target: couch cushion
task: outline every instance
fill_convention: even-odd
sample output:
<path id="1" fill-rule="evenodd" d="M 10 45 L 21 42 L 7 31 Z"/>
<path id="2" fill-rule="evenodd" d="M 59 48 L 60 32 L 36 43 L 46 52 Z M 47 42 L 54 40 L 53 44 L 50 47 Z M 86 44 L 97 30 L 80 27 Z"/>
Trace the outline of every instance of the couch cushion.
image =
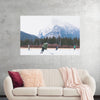
<path id="1" fill-rule="evenodd" d="M 38 95 L 45 96 L 60 96 L 64 93 L 62 93 L 63 91 L 62 87 L 39 87 L 38 90 Z"/>
<path id="2" fill-rule="evenodd" d="M 63 91 L 63 95 L 66 96 L 80 96 L 77 90 L 78 89 L 68 88 L 64 88 Z"/>
<path id="3" fill-rule="evenodd" d="M 30 95 L 28 96 L 33 96 L 37 95 L 37 88 L 35 87 L 22 87 L 18 88 L 13 89 L 13 91 L 12 91 L 15 96 L 23 96 L 28 95 L 26 96 Z"/>

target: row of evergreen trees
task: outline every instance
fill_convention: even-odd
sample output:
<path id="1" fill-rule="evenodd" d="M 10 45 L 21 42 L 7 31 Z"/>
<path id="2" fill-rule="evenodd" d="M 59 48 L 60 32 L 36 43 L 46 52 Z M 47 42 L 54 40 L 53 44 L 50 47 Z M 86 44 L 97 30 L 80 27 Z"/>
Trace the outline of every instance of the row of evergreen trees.
<path id="1" fill-rule="evenodd" d="M 72 46 L 75 45 L 80 46 L 80 39 L 74 38 L 75 39 L 69 38 L 63 38 L 57 37 L 59 38 L 52 37 L 54 38 L 50 38 L 46 37 L 48 38 L 38 39 L 33 40 L 35 41 L 27 39 L 23 41 L 21 39 L 21 46 L 24 46 L 29 44 L 30 45 L 41 45 L 46 42 L 48 42 L 48 44 L 57 44 L 61 46 L 64 45 Z"/>

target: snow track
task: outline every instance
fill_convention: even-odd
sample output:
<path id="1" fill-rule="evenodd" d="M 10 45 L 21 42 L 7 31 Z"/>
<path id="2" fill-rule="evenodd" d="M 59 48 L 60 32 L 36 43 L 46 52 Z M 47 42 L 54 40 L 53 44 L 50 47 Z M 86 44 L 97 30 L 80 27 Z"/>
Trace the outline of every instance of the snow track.
<path id="1" fill-rule="evenodd" d="M 80 49 L 75 49 L 77 50 L 71 49 L 60 49 L 56 50 L 55 48 L 50 49 L 52 48 L 49 49 L 49 47 L 46 51 L 45 49 L 43 53 L 41 53 L 41 48 L 32 48 L 29 50 L 26 48 L 21 48 L 20 51 L 20 55 L 79 55 L 80 53 Z"/>

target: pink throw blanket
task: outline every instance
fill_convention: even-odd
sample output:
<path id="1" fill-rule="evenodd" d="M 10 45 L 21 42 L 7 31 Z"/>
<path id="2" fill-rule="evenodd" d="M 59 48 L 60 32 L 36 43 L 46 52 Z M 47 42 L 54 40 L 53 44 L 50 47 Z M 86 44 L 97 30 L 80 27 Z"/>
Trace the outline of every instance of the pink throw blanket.
<path id="1" fill-rule="evenodd" d="M 92 91 L 88 85 L 86 85 L 82 84 L 82 83 L 79 77 L 77 70 L 74 68 L 63 67 L 58 69 L 60 70 L 60 71 L 62 75 L 64 82 L 65 87 L 72 88 L 76 88 L 81 96 L 81 100 L 94 100 L 93 97 Z"/>

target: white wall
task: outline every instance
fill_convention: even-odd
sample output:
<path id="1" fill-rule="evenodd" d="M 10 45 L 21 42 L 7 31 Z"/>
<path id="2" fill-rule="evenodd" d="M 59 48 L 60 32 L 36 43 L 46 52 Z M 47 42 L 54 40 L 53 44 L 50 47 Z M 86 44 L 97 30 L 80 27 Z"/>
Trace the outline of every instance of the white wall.
<path id="1" fill-rule="evenodd" d="M 100 0 L 0 0 L 0 95 L 4 95 L 3 86 L 3 81 L 6 75 L 7 75 L 7 71 L 10 70 L 18 68 L 58 68 L 63 66 L 67 66 L 80 68 L 83 69 L 87 69 L 91 75 L 96 79 L 97 85 L 96 95 L 100 95 L 100 76 L 99 72 L 100 68 L 100 29 L 100 10 Z M 80 40 L 81 46 L 81 51 L 79 56 L 20 56 L 20 48 L 19 50 L 20 44 L 20 16 L 22 15 L 65 15 L 80 16 L 81 18 L 81 42 Z"/>

